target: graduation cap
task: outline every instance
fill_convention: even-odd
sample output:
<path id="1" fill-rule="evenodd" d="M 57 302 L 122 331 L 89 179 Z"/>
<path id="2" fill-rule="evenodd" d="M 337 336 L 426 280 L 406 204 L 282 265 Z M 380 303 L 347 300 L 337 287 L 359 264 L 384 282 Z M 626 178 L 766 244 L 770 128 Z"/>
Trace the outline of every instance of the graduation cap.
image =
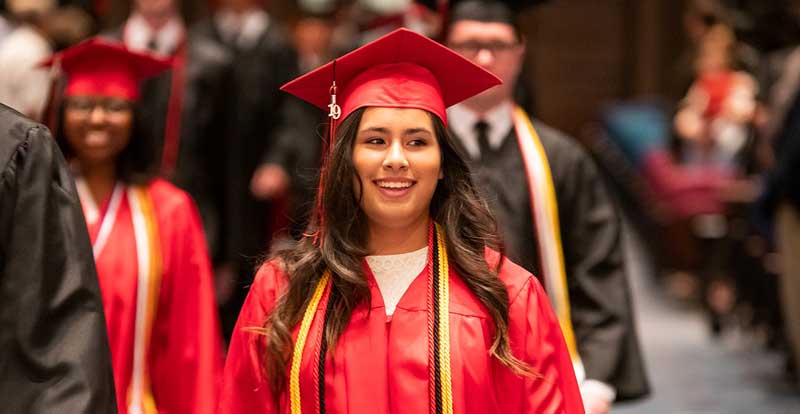
<path id="1" fill-rule="evenodd" d="M 43 66 L 60 68 L 68 76 L 64 96 L 87 95 L 94 95 L 116 97 L 132 100 L 137 100 L 139 96 L 139 85 L 142 80 L 156 75 L 171 68 L 172 64 L 170 60 L 161 59 L 148 54 L 132 51 L 119 43 L 99 38 L 92 38 L 54 55 L 41 64 Z"/>
<path id="2" fill-rule="evenodd" d="M 370 106 L 400 108 L 415 108 L 429 111 L 447 123 L 446 108 L 501 83 L 499 78 L 444 46 L 424 36 L 402 27 L 282 86 L 281 89 L 329 112 L 329 116 L 334 120 L 345 118 L 357 109 Z"/>
<path id="3" fill-rule="evenodd" d="M 329 112 L 330 124 L 328 150 L 324 154 L 316 210 L 318 225 L 315 241 L 319 239 L 319 231 L 324 230 L 322 190 L 326 174 L 327 152 L 332 149 L 337 120 L 345 118 L 356 110 L 366 107 L 413 108 L 425 110 L 435 115 L 446 125 L 447 121 L 446 108 L 503 82 L 499 78 L 448 48 L 424 36 L 402 27 L 282 86 L 280 89 Z"/>

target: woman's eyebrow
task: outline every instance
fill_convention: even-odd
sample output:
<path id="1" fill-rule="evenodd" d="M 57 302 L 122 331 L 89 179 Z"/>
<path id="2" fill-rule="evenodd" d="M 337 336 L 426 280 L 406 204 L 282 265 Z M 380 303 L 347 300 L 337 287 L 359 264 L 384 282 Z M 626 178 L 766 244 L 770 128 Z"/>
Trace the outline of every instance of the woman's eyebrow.
<path id="1" fill-rule="evenodd" d="M 380 127 L 369 127 L 359 131 L 359 133 L 371 132 L 375 132 L 384 134 L 388 134 L 389 132 L 388 128 Z"/>
<path id="2" fill-rule="evenodd" d="M 418 128 L 410 128 L 405 130 L 404 132 L 407 136 L 408 135 L 419 133 L 425 133 L 430 134 L 432 133 L 429 129 L 420 127 Z"/>
<path id="3" fill-rule="evenodd" d="M 359 131 L 359 134 L 369 132 L 375 132 L 383 134 L 389 134 L 390 132 L 388 128 L 382 127 L 368 127 Z M 409 128 L 404 130 L 403 133 L 405 135 L 409 135 L 419 133 L 424 133 L 431 134 L 432 132 L 427 128 L 421 127 L 416 128 Z"/>

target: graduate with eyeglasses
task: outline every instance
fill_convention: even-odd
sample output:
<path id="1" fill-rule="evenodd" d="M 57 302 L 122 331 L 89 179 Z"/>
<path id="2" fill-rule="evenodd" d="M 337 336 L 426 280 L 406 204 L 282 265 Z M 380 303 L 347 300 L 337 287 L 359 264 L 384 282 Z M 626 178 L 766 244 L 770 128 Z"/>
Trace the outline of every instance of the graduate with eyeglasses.
<path id="1" fill-rule="evenodd" d="M 140 81 L 169 69 L 171 62 L 126 49 L 122 44 L 92 38 L 56 55 L 46 64 L 60 69 L 67 76 L 64 91 L 58 98 L 56 136 L 71 164 L 92 245 L 102 296 L 112 360 L 119 414 L 142 414 L 169 413 L 193 414 L 214 413 L 222 365 L 221 336 L 214 298 L 210 263 L 197 208 L 187 193 L 154 176 L 158 165 L 153 146 L 140 132 L 137 114 Z"/>
<path id="2" fill-rule="evenodd" d="M 500 77 L 505 84 L 490 89 L 448 109 L 452 129 L 458 147 L 466 153 L 480 192 L 486 197 L 497 220 L 509 257 L 539 277 L 557 314 L 571 354 L 587 412 L 594 414 L 607 414 L 615 401 L 637 399 L 649 394 L 649 385 L 634 323 L 634 312 L 623 250 L 623 229 L 619 212 L 595 163 L 576 140 L 536 119 L 515 101 L 514 89 L 522 71 L 526 45 L 517 23 L 514 2 L 494 0 L 464 0 L 454 3 L 449 11 L 444 37 L 446 44 L 474 63 Z"/>
<path id="3" fill-rule="evenodd" d="M 401 28 L 285 85 L 281 88 L 329 112 L 331 127 L 317 200 L 317 209 L 302 241 L 263 264 L 254 281 L 235 328 L 226 363 L 219 413 L 507 413 L 578 414 L 584 411 L 567 347 L 547 298 L 534 276 L 499 254 L 494 219 L 472 183 L 470 171 L 447 131 L 447 107 L 500 83 L 498 78 L 433 40 Z"/>

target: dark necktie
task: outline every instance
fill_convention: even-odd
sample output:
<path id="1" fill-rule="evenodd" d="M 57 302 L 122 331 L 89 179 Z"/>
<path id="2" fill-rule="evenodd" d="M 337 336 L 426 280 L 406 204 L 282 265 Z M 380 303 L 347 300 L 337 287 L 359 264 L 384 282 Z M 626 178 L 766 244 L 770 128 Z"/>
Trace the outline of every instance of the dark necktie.
<path id="1" fill-rule="evenodd" d="M 158 46 L 156 38 L 154 34 L 149 40 L 146 45 L 148 50 L 152 52 L 157 52 L 158 50 Z"/>
<path id="2" fill-rule="evenodd" d="M 487 159 L 492 152 L 492 149 L 489 144 L 488 138 L 489 124 L 483 120 L 479 120 L 474 127 L 476 133 L 479 149 L 479 155 L 475 158 L 479 160 L 483 158 Z"/>

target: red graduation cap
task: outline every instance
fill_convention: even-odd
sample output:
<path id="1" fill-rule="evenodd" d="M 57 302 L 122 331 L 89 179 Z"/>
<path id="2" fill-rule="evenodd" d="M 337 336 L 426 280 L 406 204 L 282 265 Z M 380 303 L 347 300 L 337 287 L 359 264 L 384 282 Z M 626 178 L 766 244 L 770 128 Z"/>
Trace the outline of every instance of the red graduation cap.
<path id="1" fill-rule="evenodd" d="M 439 43 L 402 27 L 284 85 L 281 89 L 329 112 L 330 122 L 328 149 L 332 151 L 336 121 L 363 107 L 413 108 L 426 110 L 434 114 L 447 124 L 446 108 L 503 82 L 496 76 Z M 315 243 L 322 243 L 325 226 L 324 203 L 322 190 L 326 179 L 327 154 L 324 153 L 316 206 L 317 228 L 313 235 Z M 340 95 L 337 86 L 342 86 Z"/>
<path id="2" fill-rule="evenodd" d="M 170 60 L 161 59 L 148 54 L 131 51 L 119 43 L 99 38 L 92 38 L 54 55 L 44 62 L 43 66 L 59 66 L 67 75 L 68 79 L 64 96 L 87 95 L 108 96 L 136 100 L 139 95 L 139 83 L 146 78 L 154 76 L 170 68 L 172 64 Z"/>
<path id="3" fill-rule="evenodd" d="M 402 27 L 284 85 L 281 89 L 323 109 L 330 109 L 330 116 L 334 119 L 346 117 L 356 109 L 372 106 L 379 107 L 414 108 L 426 110 L 434 114 L 447 124 L 446 108 L 460 102 L 502 82 L 499 78 L 444 46 L 424 36 Z M 337 98 L 341 107 L 337 110 Z"/>

